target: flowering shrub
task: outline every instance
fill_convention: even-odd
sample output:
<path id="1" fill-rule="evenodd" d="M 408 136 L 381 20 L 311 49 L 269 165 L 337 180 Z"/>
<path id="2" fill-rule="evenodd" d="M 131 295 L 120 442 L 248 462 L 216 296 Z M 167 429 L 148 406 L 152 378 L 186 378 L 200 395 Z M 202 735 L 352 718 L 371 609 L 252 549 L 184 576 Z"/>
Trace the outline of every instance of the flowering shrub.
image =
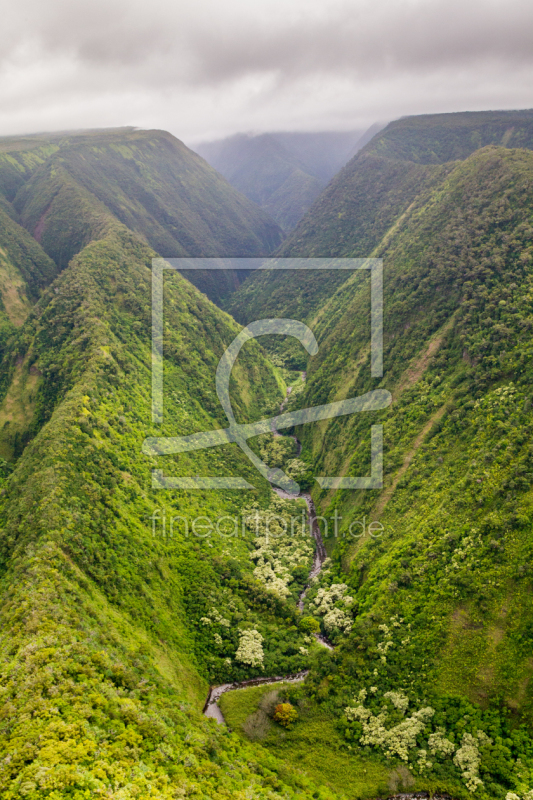
<path id="1" fill-rule="evenodd" d="M 352 629 L 352 620 L 342 609 L 334 608 L 324 616 L 324 626 L 327 632 L 331 632 L 335 630 L 339 630 L 347 634 Z"/>
<path id="2" fill-rule="evenodd" d="M 383 696 L 391 701 L 392 705 L 403 714 L 407 709 L 409 704 L 409 700 L 406 696 L 399 692 L 395 691 L 388 691 Z"/>
<path id="3" fill-rule="evenodd" d="M 374 715 L 371 710 L 360 704 L 354 707 L 345 708 L 346 717 L 350 720 L 360 722 L 362 727 L 362 735 L 359 742 L 363 745 L 370 745 L 381 749 L 387 758 L 396 756 L 407 763 L 409 756 L 409 752 L 415 748 L 417 743 L 417 737 L 424 729 L 427 723 L 435 713 L 431 707 L 422 708 L 392 727 L 386 727 L 389 715 L 385 706 L 378 715 Z M 407 699 L 398 693 L 391 693 L 405 711 L 408 703 Z M 422 761 L 426 762 L 425 755 Z"/>
<path id="4" fill-rule="evenodd" d="M 307 573 L 310 568 L 314 551 L 314 544 L 308 534 L 306 525 L 307 513 L 304 506 L 299 507 L 294 501 L 281 499 L 273 493 L 269 508 L 265 510 L 259 508 L 258 503 L 254 504 L 242 512 L 248 527 L 255 535 L 255 551 L 251 553 L 251 558 L 256 564 L 253 574 L 267 589 L 281 599 L 289 597 L 291 593 L 290 586 L 297 570 L 302 568 Z"/>
<path id="5" fill-rule="evenodd" d="M 249 665 L 253 667 L 262 666 L 264 654 L 262 645 L 263 639 L 262 635 L 256 630 L 240 630 L 239 635 L 240 639 L 238 648 L 234 658 L 241 663 Z"/>
<path id="6" fill-rule="evenodd" d="M 204 625 L 208 625 L 214 623 L 226 628 L 230 628 L 230 621 L 222 616 L 218 610 L 214 607 L 212 607 L 209 613 L 209 617 L 204 617 L 200 620 Z"/>
<path id="7" fill-rule="evenodd" d="M 299 482 L 301 482 L 302 477 L 306 476 L 310 469 L 310 465 L 298 458 L 295 458 L 288 461 L 286 468 L 286 472 L 290 477 Z"/>
<path id="8" fill-rule="evenodd" d="M 346 595 L 348 587 L 345 583 L 339 584 L 332 584 L 329 588 L 319 587 L 314 598 L 309 604 L 309 610 L 316 615 L 323 616 L 324 627 L 328 633 L 340 632 L 346 634 L 352 629 L 353 621 L 351 615 L 347 612 L 353 603 L 353 598 Z M 322 577 L 325 575 L 323 570 Z"/>
<path id="9" fill-rule="evenodd" d="M 454 763 L 461 771 L 462 777 L 466 784 L 469 791 L 475 792 L 478 787 L 484 785 L 479 777 L 478 772 L 481 759 L 478 747 L 479 743 L 487 743 L 491 741 L 482 731 L 477 731 L 477 738 L 468 733 L 464 733 L 461 742 L 461 746 L 456 752 L 454 759 Z"/>
<path id="10" fill-rule="evenodd" d="M 335 603 L 343 598 L 348 588 L 347 584 L 341 583 L 343 584 L 332 584 L 329 589 L 323 588 L 319 588 L 313 603 L 317 614 L 324 615 L 333 609 Z"/>
<path id="11" fill-rule="evenodd" d="M 430 770 L 433 766 L 432 762 L 427 760 L 427 751 L 424 749 L 420 749 L 418 755 L 418 760 L 417 767 L 418 765 L 418 770 L 421 774 Z"/>
<path id="12" fill-rule="evenodd" d="M 513 792 L 508 792 L 506 795 L 505 800 L 533 800 L 533 790 L 529 790 L 520 799 L 520 796 Z"/>
<path id="13" fill-rule="evenodd" d="M 455 745 L 450 740 L 445 737 L 445 732 L 444 728 L 438 728 L 436 732 L 432 734 L 428 737 L 428 745 L 430 750 L 433 755 L 440 754 L 444 756 L 450 756 L 455 750 Z"/>

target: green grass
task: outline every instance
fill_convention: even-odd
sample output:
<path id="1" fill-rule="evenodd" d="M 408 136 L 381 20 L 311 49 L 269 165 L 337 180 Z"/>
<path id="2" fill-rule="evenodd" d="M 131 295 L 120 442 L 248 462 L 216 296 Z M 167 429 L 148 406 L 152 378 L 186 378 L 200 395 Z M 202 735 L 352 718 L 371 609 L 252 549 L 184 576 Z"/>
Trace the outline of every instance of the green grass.
<path id="1" fill-rule="evenodd" d="M 337 729 L 335 717 L 308 703 L 298 707 L 299 718 L 290 731 L 272 722 L 259 741 L 276 757 L 309 776 L 318 783 L 324 783 L 336 792 L 354 800 L 387 793 L 393 770 L 383 764 L 347 751 L 344 739 Z M 229 727 L 243 738 L 247 738 L 244 730 L 247 720 L 258 711 L 261 699 L 277 690 L 282 692 L 287 683 L 256 687 L 225 693 L 221 698 L 219 704 Z"/>

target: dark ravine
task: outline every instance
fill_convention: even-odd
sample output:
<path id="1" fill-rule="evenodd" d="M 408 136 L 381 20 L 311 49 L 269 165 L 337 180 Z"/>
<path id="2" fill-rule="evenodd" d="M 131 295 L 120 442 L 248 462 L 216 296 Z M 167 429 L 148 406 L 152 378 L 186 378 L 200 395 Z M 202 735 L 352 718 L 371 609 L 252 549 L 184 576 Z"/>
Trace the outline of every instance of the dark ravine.
<path id="1" fill-rule="evenodd" d="M 308 674 L 308 669 L 293 675 L 265 677 L 211 687 L 203 711 L 204 715 L 215 719 L 221 724 L 226 724 L 223 715 L 218 705 L 218 700 L 223 693 L 253 686 L 281 682 L 302 682 Z M 316 518 L 316 510 L 310 494 L 306 492 L 301 492 L 297 497 L 302 497 L 306 500 L 308 511 L 308 523 L 316 545 L 313 564 L 308 579 L 308 583 L 299 597 L 298 608 L 303 611 L 304 599 L 312 579 L 319 574 L 326 556 L 326 552 L 319 527 Z M 333 645 L 322 635 L 316 632 L 315 637 L 319 643 L 333 651 Z M 277 495 L 283 498 L 294 499 L 295 495 L 287 493 L 277 487 L 273 487 Z"/>
<path id="2" fill-rule="evenodd" d="M 315 542 L 315 553 L 312 567 L 308 577 L 308 581 L 303 591 L 299 596 L 298 609 L 303 612 L 305 596 L 313 578 L 317 577 L 322 569 L 322 565 L 327 556 L 317 519 L 316 509 L 312 498 L 309 492 L 301 492 L 297 495 L 290 494 L 277 487 L 272 488 L 280 498 L 287 499 L 303 498 L 306 502 L 308 511 L 308 523 L 311 534 Z M 332 648 L 329 642 L 326 646 Z"/>
<path id="3" fill-rule="evenodd" d="M 307 584 L 299 598 L 298 607 L 301 612 L 304 608 L 304 602 L 307 591 L 313 578 L 317 577 L 327 556 L 317 519 L 316 509 L 310 493 L 300 491 L 298 495 L 290 494 L 279 488 L 273 486 L 273 489 L 279 497 L 286 499 L 294 499 L 298 497 L 305 499 L 308 511 L 308 523 L 311 534 L 315 541 L 315 554 L 312 568 L 309 574 Z M 301 443 L 295 435 L 288 436 L 296 443 L 296 455 L 299 456 L 302 449 Z M 322 642 L 328 649 L 333 649 L 331 643 L 320 634 L 316 634 L 317 640 Z M 287 389 L 286 396 L 280 407 L 280 412 L 283 412 L 284 408 L 288 401 L 292 388 L 290 385 Z M 281 435 L 272 422 L 271 429 L 275 438 Z M 306 376 L 306 372 L 302 372 L 302 378 L 305 382 Z"/>

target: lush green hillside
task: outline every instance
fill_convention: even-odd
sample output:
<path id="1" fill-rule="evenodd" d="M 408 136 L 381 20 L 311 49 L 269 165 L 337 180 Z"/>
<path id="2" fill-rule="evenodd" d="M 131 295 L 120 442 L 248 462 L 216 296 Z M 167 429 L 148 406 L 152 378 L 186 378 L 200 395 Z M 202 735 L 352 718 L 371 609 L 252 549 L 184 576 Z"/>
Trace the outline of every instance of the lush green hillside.
<path id="1" fill-rule="evenodd" d="M 409 117 L 391 123 L 371 140 L 340 172 L 283 246 L 280 255 L 318 256 L 353 255 L 368 256 L 392 223 L 397 220 L 415 198 L 419 188 L 416 184 L 439 172 L 435 167 L 466 158 L 478 149 L 488 145 L 533 148 L 533 111 L 517 112 L 483 112 Z"/>
<path id="2" fill-rule="evenodd" d="M 11 137 L 0 137 L 0 191 L 9 201 L 13 200 L 18 191 L 31 176 L 35 170 L 45 162 L 49 156 L 56 152 L 59 148 L 62 137 L 58 134 L 47 136 Z"/>
<path id="3" fill-rule="evenodd" d="M 533 522 L 531 434 L 531 299 L 533 295 L 533 152 L 488 146 L 457 162 L 427 167 L 386 159 L 382 175 L 375 160 L 376 184 L 389 187 L 382 193 L 383 235 L 378 239 L 379 214 L 370 234 L 371 214 L 364 218 L 356 232 L 385 263 L 385 366 L 383 382 L 369 378 L 369 281 L 355 274 L 339 287 L 313 277 L 296 292 L 295 316 L 308 320 L 319 342 L 319 355 L 301 362 L 307 370 L 306 389 L 292 401 L 303 408 L 359 395 L 380 385 L 394 394 L 390 411 L 338 419 L 302 428 L 303 456 L 318 475 L 364 475 L 369 473 L 371 421 L 384 424 L 385 471 L 383 491 L 312 490 L 320 514 L 342 516 L 336 539 L 329 520 L 331 566 L 308 596 L 305 613 L 314 615 L 339 648 L 318 662 L 297 702 L 302 704 L 301 732 L 294 731 L 294 753 L 299 753 L 307 719 L 314 733 L 322 713 L 325 739 L 330 724 L 343 734 L 345 759 L 367 759 L 369 774 L 379 763 L 392 769 L 390 786 L 448 791 L 454 797 L 505 798 L 510 791 L 522 798 L 533 787 L 532 574 L 530 569 Z M 234 301 L 244 319 L 268 303 L 268 314 L 286 314 L 290 307 L 279 276 L 261 275 L 244 284 Z M 312 249 L 323 224 L 319 203 L 306 219 Z M 371 152 L 359 158 L 356 185 L 366 179 Z M 338 208 L 344 208 L 352 197 L 347 183 Z M 377 537 L 367 533 L 371 521 L 381 522 Z M 278 740 L 266 738 L 264 743 L 279 753 Z M 290 737 L 284 744 L 286 758 L 291 759 Z M 309 254 L 298 250 L 294 240 L 291 255 Z"/>
<path id="4" fill-rule="evenodd" d="M 426 164 L 437 164 L 466 158 L 476 150 L 489 145 L 493 145 L 514 148 L 533 149 L 533 109 L 520 111 L 463 112 L 452 114 L 424 115 L 404 118 L 391 123 L 379 134 L 372 139 L 366 150 L 380 156 Z"/>
<path id="5" fill-rule="evenodd" d="M 449 165 L 427 167 L 408 162 L 390 161 L 368 156 L 360 161 L 352 181 L 341 182 L 336 178 L 317 201 L 314 207 L 289 240 L 290 245 L 283 246 L 279 252 L 280 257 L 298 256 L 309 257 L 362 257 L 379 255 L 382 240 L 426 192 L 439 185 L 453 167 Z M 228 310 L 241 322 L 262 316 L 289 315 L 294 314 L 311 319 L 346 278 L 346 272 L 333 273 L 303 272 L 296 274 L 259 272 L 251 276 L 227 301 Z M 301 237 L 295 238 L 298 231 L 302 231 Z"/>
<path id="6" fill-rule="evenodd" d="M 271 218 L 240 194 L 200 158 L 171 135 L 162 131 L 135 131 L 130 128 L 106 131 L 69 134 L 59 137 L 0 140 L 0 185 L 20 221 L 61 269 L 65 268 L 72 257 L 91 241 L 100 236 L 104 222 L 111 217 L 141 235 L 155 251 L 166 257 L 266 256 L 281 243 L 282 232 Z M 220 276 L 217 285 L 210 276 L 198 276 L 202 289 L 213 297 L 222 296 L 234 289 L 235 276 Z"/>
<path id="7" fill-rule="evenodd" d="M 33 302 L 38 298 L 43 288 L 54 278 L 58 271 L 56 266 L 24 228 L 17 224 L 10 214 L 10 210 L 7 206 L 5 211 L 0 207 L 0 282 L 2 327 L 6 330 L 6 323 L 16 327 L 24 321 Z"/>
<path id="8" fill-rule="evenodd" d="M 313 558 L 308 537 L 282 532 L 289 515 L 302 519 L 302 501 L 278 499 L 236 445 L 164 457 L 142 454 L 146 436 L 181 436 L 227 425 L 215 388 L 216 364 L 241 327 L 176 272 L 165 277 L 164 340 L 165 424 L 151 425 L 151 259 L 166 235 L 180 247 L 221 246 L 216 255 L 235 255 L 230 243 L 258 237 L 253 215 L 232 229 L 233 201 L 207 167 L 166 134 L 118 131 L 34 140 L 6 149 L 5 198 L 0 201 L 3 331 L 0 371 L 0 614 L 3 622 L 0 643 L 0 794 L 6 798 L 269 798 L 371 798 L 410 788 L 447 792 L 455 798 L 524 800 L 533 788 L 533 633 L 531 391 L 533 267 L 533 151 L 489 145 L 444 163 L 429 163 L 423 140 L 439 153 L 434 132 L 421 134 L 419 162 L 375 153 L 376 141 L 399 142 L 391 126 L 343 171 L 296 232 L 290 255 L 380 255 L 385 263 L 384 379 L 369 378 L 369 285 L 364 273 L 327 281 L 318 272 L 298 277 L 255 275 L 238 290 L 233 307 L 240 320 L 284 314 L 308 321 L 319 341 L 319 354 L 307 360 L 297 347 L 276 349 L 272 364 L 257 343 L 247 343 L 234 370 L 230 396 L 239 422 L 271 415 L 295 380 L 288 407 L 307 407 L 362 394 L 379 386 L 393 392 L 391 409 L 302 427 L 300 460 L 292 441 L 263 436 L 253 446 L 272 467 L 283 466 L 309 483 L 311 475 L 366 475 L 370 468 L 370 423 L 384 423 L 385 474 L 383 491 L 314 490 L 330 559 L 306 595 L 303 617 L 296 606 Z M 299 712 L 288 730 L 271 723 L 264 689 L 224 697 L 223 706 L 235 734 L 200 716 L 209 683 L 291 673 L 310 666 L 307 682 L 278 690 Z M 152 469 L 171 476 L 240 476 L 252 483 L 252 490 L 216 492 L 153 488 Z M 332 653 L 314 642 L 311 616 L 336 646 Z M 191 226 L 187 243 L 177 233 L 181 207 Z M 210 213 L 229 196 L 219 232 Z M 338 514 L 336 536 L 329 517 Z"/>
<path id="9" fill-rule="evenodd" d="M 280 671 L 291 673 L 305 666 L 304 635 L 295 625 L 296 609 L 287 569 L 288 599 L 269 592 L 254 574 L 254 536 L 192 535 L 193 519 L 238 514 L 244 504 L 269 507 L 271 491 L 236 447 L 159 460 L 142 455 L 142 441 L 149 433 L 183 434 L 225 425 L 215 389 L 215 369 L 221 354 L 239 328 L 178 273 L 168 278 L 165 291 L 165 426 L 155 429 L 150 426 L 151 305 L 150 266 L 153 250 L 120 223 L 106 222 L 99 238 L 86 246 L 43 294 L 18 332 L 9 340 L 2 364 L 4 402 L 21 406 L 28 380 L 32 380 L 31 407 L 2 474 L 1 671 L 2 703 L 0 788 L 4 798 L 166 797 L 279 797 L 311 798 L 316 788 L 308 778 L 281 766 L 265 752 L 242 746 L 230 733 L 200 717 L 208 683 Z M 232 388 L 232 402 L 240 419 L 256 419 L 265 407 L 283 397 L 278 380 L 256 346 L 242 354 Z M 172 475 L 240 475 L 259 487 L 255 492 L 161 492 L 151 487 L 151 467 Z M 263 641 L 254 660 L 238 649 L 248 630 Z M 171 532 L 169 518 L 178 516 Z"/>
<path id="10" fill-rule="evenodd" d="M 260 203 L 261 207 L 271 215 L 286 232 L 290 231 L 294 228 L 305 213 L 322 191 L 323 185 L 313 176 L 299 168 L 295 167 L 264 200 Z"/>
<path id="11" fill-rule="evenodd" d="M 380 132 L 338 173 L 277 252 L 282 257 L 366 257 L 383 252 L 383 240 L 387 233 L 393 234 L 397 225 L 402 223 L 405 214 L 412 211 L 429 190 L 443 182 L 457 160 L 464 159 L 481 147 L 491 144 L 512 147 L 533 148 L 533 111 L 508 112 L 504 111 L 433 115 L 410 117 L 393 122 Z M 296 306 L 304 306 L 311 318 L 344 279 L 343 273 L 320 280 L 314 274 L 301 274 L 294 286 L 290 276 L 279 274 L 271 278 L 263 273 L 255 276 L 244 284 L 240 291 L 228 301 L 228 308 L 238 320 L 252 319 L 264 304 L 275 313 L 286 312 L 296 290 Z M 255 282 L 261 283 L 264 289 L 254 287 Z"/>
<path id="12" fill-rule="evenodd" d="M 180 435 L 227 425 L 215 389 L 215 370 L 223 352 L 240 328 L 177 272 L 165 277 L 165 426 L 151 426 L 151 259 L 156 253 L 147 242 L 164 232 L 178 246 L 175 220 L 188 213 L 188 235 L 209 254 L 236 254 L 231 246 L 263 247 L 258 232 L 278 229 L 171 136 L 117 132 L 76 136 L 3 143 L 23 181 L 0 200 L 0 250 L 3 310 L 0 373 L 0 591 L 1 639 L 0 795 L 4 798 L 214 798 L 335 798 L 332 792 L 261 750 L 248 745 L 200 715 L 210 683 L 299 670 L 309 664 L 307 634 L 297 626 L 296 600 L 309 570 L 312 548 L 304 538 L 282 540 L 285 555 L 269 565 L 268 537 L 259 539 L 251 521 L 264 512 L 302 517 L 299 502 L 278 500 L 236 445 L 174 457 L 152 458 L 141 452 L 146 435 Z M 283 379 L 253 342 L 244 349 L 233 372 L 230 395 L 238 420 L 255 420 L 279 404 L 286 390 Z M 171 491 L 152 486 L 152 468 L 171 476 L 240 476 L 257 488 L 246 492 Z M 231 536 L 234 517 L 238 532 Z"/>

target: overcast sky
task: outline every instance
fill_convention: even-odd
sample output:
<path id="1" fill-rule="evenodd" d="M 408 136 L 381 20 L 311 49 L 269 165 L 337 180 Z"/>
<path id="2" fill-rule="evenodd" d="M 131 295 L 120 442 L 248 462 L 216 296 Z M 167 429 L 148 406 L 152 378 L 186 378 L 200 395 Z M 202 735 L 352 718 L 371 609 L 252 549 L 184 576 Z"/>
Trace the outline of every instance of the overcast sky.
<path id="1" fill-rule="evenodd" d="M 4 0 L 0 20 L 0 135 L 76 128 L 133 125 L 145 128 L 165 128 L 189 144 L 242 131 L 293 130 L 350 130 L 404 115 L 430 112 L 533 107 L 533 0 L 259 0 L 90 0 Z"/>

